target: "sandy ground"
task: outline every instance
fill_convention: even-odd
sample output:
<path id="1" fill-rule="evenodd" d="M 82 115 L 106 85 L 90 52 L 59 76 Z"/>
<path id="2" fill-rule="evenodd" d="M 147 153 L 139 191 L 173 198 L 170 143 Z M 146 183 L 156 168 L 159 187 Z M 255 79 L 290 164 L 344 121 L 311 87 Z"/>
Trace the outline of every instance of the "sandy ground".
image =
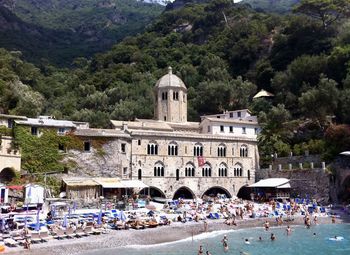
<path id="1" fill-rule="evenodd" d="M 9 254 L 42 255 L 46 254 L 55 255 L 67 255 L 83 253 L 83 252 L 107 248 L 115 248 L 130 245 L 147 245 L 174 241 L 186 238 L 203 233 L 204 231 L 204 222 L 194 223 L 190 223 L 174 223 L 170 226 L 157 227 L 153 229 L 137 230 L 122 230 L 118 231 L 114 230 L 107 234 L 95 235 L 79 238 L 60 240 L 50 240 L 49 242 L 37 244 L 33 244 L 30 251 L 22 249 L 24 247 L 12 248 L 7 248 L 5 253 Z M 228 226 L 222 222 L 224 220 L 208 220 L 208 231 L 227 230 L 257 227 L 262 227 L 266 219 L 264 217 L 259 219 L 250 219 L 242 221 L 237 221 L 237 226 Z M 293 222 L 285 223 L 283 225 L 298 225 L 303 224 L 303 217 L 297 217 Z M 319 224 L 327 224 L 331 223 L 331 217 L 319 217 Z M 336 223 L 348 222 L 348 219 L 343 218 L 338 218 Z M 272 227 L 276 225 L 275 219 L 268 219 Z"/>

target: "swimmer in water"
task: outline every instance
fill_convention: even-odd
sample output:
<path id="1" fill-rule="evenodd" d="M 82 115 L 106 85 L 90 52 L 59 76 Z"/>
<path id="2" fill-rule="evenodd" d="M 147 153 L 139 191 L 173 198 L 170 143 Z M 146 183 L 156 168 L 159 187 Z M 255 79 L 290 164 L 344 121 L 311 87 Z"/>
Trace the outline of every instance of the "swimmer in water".
<path id="1" fill-rule="evenodd" d="M 228 240 L 226 235 L 225 234 L 223 240 L 222 238 L 222 242 L 224 249 L 224 251 L 227 252 L 228 250 Z"/>
<path id="2" fill-rule="evenodd" d="M 208 251 L 206 251 L 206 255 L 210 255 L 212 254 Z"/>
<path id="3" fill-rule="evenodd" d="M 260 241 L 262 241 L 262 237 L 260 235 L 258 239 Z"/>
<path id="4" fill-rule="evenodd" d="M 250 245 L 250 243 L 248 239 L 245 239 L 245 244 Z"/>
<path id="5" fill-rule="evenodd" d="M 292 230 L 291 229 L 289 225 L 288 225 L 286 229 L 287 236 L 288 235 L 290 235 Z"/>
<path id="6" fill-rule="evenodd" d="M 264 226 L 266 231 L 268 231 L 270 226 L 268 221 L 265 221 Z"/>
<path id="7" fill-rule="evenodd" d="M 316 233 L 313 233 L 313 236 L 316 236 Z"/>
<path id="8" fill-rule="evenodd" d="M 199 246 L 198 255 L 204 255 L 204 251 L 202 245 Z"/>
<path id="9" fill-rule="evenodd" d="M 272 241 L 276 240 L 276 238 L 274 234 L 272 232 L 271 234 L 271 238 L 270 236 L 271 240 Z"/>

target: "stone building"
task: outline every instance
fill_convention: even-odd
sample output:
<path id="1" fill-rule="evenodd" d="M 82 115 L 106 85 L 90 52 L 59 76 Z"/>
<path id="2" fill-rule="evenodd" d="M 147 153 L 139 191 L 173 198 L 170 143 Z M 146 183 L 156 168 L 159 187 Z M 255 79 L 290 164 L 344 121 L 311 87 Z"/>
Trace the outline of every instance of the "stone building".
<path id="1" fill-rule="evenodd" d="M 121 177 L 141 180 L 150 187 L 151 195 L 169 198 L 175 198 L 180 197 L 191 198 L 220 193 L 230 197 L 237 194 L 241 187 L 254 183 L 255 179 L 255 172 L 258 168 L 259 160 L 257 144 L 257 135 L 260 130 L 255 116 L 251 116 L 249 110 L 229 111 L 216 115 L 202 116 L 200 122 L 187 122 L 187 88 L 181 79 L 172 73 L 173 69 L 169 68 L 169 72 L 157 81 L 154 89 L 155 99 L 154 119 L 137 119 L 133 121 L 111 121 L 116 131 L 128 134 L 129 138 L 118 144 L 119 148 L 114 153 L 115 157 L 130 158 L 125 165 L 119 165 Z"/>

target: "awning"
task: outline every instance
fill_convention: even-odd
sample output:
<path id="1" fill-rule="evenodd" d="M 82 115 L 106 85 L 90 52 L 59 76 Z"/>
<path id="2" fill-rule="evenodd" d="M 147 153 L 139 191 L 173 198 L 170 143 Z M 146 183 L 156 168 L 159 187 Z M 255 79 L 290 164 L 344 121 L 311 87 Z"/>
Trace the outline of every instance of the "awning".
<path id="1" fill-rule="evenodd" d="M 99 184 L 93 180 L 92 179 L 84 178 L 64 178 L 63 181 L 67 186 L 98 186 Z"/>
<path id="2" fill-rule="evenodd" d="M 249 187 L 254 188 L 290 188 L 290 183 L 289 185 L 290 180 L 285 178 L 270 178 L 261 180 L 260 181 L 249 186 Z"/>
<path id="3" fill-rule="evenodd" d="M 345 152 L 341 152 L 340 155 L 349 156 L 350 156 L 350 151 L 343 151 Z"/>
<path id="4" fill-rule="evenodd" d="M 23 186 L 19 185 L 13 185 L 11 186 L 7 186 L 8 189 L 17 190 L 23 190 Z"/>
<path id="5" fill-rule="evenodd" d="M 104 188 L 123 188 L 123 187 L 119 178 L 94 178 L 93 180 Z"/>
<path id="6" fill-rule="evenodd" d="M 125 189 L 126 188 L 145 188 L 149 187 L 149 186 L 145 184 L 141 181 L 137 180 L 123 180 L 122 183 Z"/>
<path id="7" fill-rule="evenodd" d="M 276 188 L 280 188 L 278 189 L 286 188 L 291 188 L 291 187 L 290 183 L 286 183 L 286 184 L 281 185 Z"/>

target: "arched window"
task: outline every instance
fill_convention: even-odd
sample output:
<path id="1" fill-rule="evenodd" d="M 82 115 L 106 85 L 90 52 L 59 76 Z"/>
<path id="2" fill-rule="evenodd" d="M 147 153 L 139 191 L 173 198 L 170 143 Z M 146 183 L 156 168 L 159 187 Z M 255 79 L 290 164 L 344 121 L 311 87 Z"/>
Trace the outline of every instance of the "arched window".
<path id="1" fill-rule="evenodd" d="M 154 167 L 154 176 L 157 177 L 164 177 L 164 167 L 163 163 L 159 162 L 157 162 Z"/>
<path id="2" fill-rule="evenodd" d="M 142 180 L 142 171 L 140 168 L 138 171 L 138 180 Z"/>
<path id="3" fill-rule="evenodd" d="M 167 92 L 162 92 L 162 100 L 167 100 Z"/>
<path id="4" fill-rule="evenodd" d="M 175 156 L 179 155 L 178 154 L 178 146 L 176 142 L 171 142 L 168 146 L 168 155 Z"/>
<path id="5" fill-rule="evenodd" d="M 178 101 L 179 99 L 179 92 L 173 92 L 173 99 L 174 101 Z"/>
<path id="6" fill-rule="evenodd" d="M 150 155 L 158 155 L 158 145 L 154 142 L 150 142 L 147 147 L 147 154 Z"/>
<path id="7" fill-rule="evenodd" d="M 188 177 L 194 177 L 195 175 L 195 168 L 193 164 L 191 163 L 187 163 L 185 167 L 185 176 Z"/>
<path id="8" fill-rule="evenodd" d="M 221 177 L 227 177 L 227 168 L 226 164 L 222 163 L 219 165 L 218 174 L 218 176 Z"/>
<path id="9" fill-rule="evenodd" d="M 194 147 L 194 156 L 203 156 L 203 145 L 199 143 L 196 143 Z"/>
<path id="10" fill-rule="evenodd" d="M 242 145 L 240 148 L 240 157 L 248 157 L 248 147 L 246 145 Z"/>
<path id="11" fill-rule="evenodd" d="M 237 164 L 239 163 L 235 164 L 234 169 L 234 175 L 235 177 L 239 177 L 243 176 L 243 172 L 241 164 Z"/>
<path id="12" fill-rule="evenodd" d="M 211 177 L 211 168 L 210 164 L 206 163 L 202 168 L 202 176 L 205 177 Z"/>
<path id="13" fill-rule="evenodd" d="M 226 157 L 226 148 L 225 144 L 220 144 L 218 147 L 217 151 L 218 157 Z"/>

